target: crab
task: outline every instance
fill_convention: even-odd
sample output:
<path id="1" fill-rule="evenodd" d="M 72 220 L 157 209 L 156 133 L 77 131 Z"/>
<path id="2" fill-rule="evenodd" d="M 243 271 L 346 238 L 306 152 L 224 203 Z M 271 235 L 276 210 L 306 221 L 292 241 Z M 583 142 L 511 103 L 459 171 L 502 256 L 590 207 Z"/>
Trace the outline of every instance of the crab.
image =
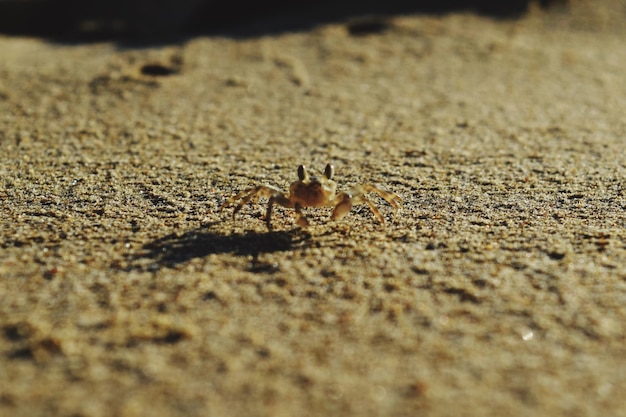
<path id="1" fill-rule="evenodd" d="M 383 226 L 385 222 L 380 211 L 368 197 L 366 193 L 374 193 L 378 195 L 393 207 L 395 216 L 403 200 L 397 195 L 368 184 L 361 184 L 346 192 L 337 192 L 337 184 L 332 179 L 334 172 L 333 165 L 327 164 L 322 177 L 309 177 L 305 165 L 299 165 L 297 171 L 299 179 L 291 184 L 288 194 L 270 186 L 262 185 L 250 188 L 239 193 L 228 199 L 221 205 L 220 210 L 230 206 L 235 206 L 233 213 L 233 219 L 246 203 L 257 200 L 262 197 L 268 198 L 268 202 L 265 220 L 268 230 L 272 231 L 271 217 L 274 204 L 287 208 L 291 208 L 295 210 L 297 226 L 306 227 L 311 225 L 302 210 L 307 207 L 334 207 L 330 220 L 338 220 L 344 217 L 355 204 L 365 203 Z"/>

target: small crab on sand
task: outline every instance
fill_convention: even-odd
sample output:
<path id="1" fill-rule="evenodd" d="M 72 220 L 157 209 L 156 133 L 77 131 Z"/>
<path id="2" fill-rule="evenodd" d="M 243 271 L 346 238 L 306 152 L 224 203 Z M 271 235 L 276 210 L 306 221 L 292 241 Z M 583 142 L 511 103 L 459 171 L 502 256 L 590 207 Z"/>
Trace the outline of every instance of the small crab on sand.
<path id="1" fill-rule="evenodd" d="M 395 194 L 378 188 L 369 184 L 362 184 L 355 187 L 351 191 L 337 193 L 337 184 L 332 179 L 334 172 L 333 165 L 327 164 L 322 178 L 313 177 L 309 176 L 304 165 L 298 166 L 298 174 L 299 180 L 292 183 L 287 194 L 269 186 L 261 185 L 243 191 L 226 200 L 221 206 L 220 210 L 234 205 L 233 218 L 240 209 L 248 202 L 255 201 L 261 197 L 269 198 L 265 219 L 268 229 L 272 231 L 271 216 L 274 203 L 287 208 L 293 208 L 296 213 L 296 222 L 301 227 L 307 227 L 309 223 L 302 210 L 306 207 L 334 207 L 330 220 L 338 220 L 345 216 L 355 204 L 365 203 L 382 224 L 384 224 L 384 218 L 378 209 L 366 195 L 371 192 L 376 193 L 393 207 L 396 214 L 403 200 Z"/>

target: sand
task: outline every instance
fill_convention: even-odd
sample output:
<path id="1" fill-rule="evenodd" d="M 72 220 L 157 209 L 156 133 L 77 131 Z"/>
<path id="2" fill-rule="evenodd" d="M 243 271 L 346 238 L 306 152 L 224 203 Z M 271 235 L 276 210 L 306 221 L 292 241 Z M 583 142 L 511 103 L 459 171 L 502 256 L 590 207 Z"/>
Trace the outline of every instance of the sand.
<path id="1" fill-rule="evenodd" d="M 623 2 L 607 1 L 592 5 L 573 1 L 569 9 L 531 10 L 522 18 L 506 20 L 472 14 L 394 16 L 353 35 L 347 23 L 337 22 L 299 31 L 246 37 L 200 36 L 155 44 L 114 42 L 67 43 L 22 37 L 0 37 L 0 203 L 2 208 L 0 266 L 0 416 L 503 416 L 626 416 L 626 158 L 623 150 L 626 131 L 626 53 Z M 404 201 L 398 216 L 383 200 L 371 195 L 387 221 L 383 227 L 366 206 L 358 205 L 341 221 L 329 222 L 330 209 L 306 209 L 311 226 L 303 230 L 295 226 L 293 209 L 275 208 L 272 233 L 264 225 L 265 200 L 244 207 L 233 220 L 231 207 L 220 212 L 220 204 L 237 192 L 261 183 L 287 191 L 300 163 L 318 176 L 330 161 L 341 191 L 367 182 L 398 194 Z"/>

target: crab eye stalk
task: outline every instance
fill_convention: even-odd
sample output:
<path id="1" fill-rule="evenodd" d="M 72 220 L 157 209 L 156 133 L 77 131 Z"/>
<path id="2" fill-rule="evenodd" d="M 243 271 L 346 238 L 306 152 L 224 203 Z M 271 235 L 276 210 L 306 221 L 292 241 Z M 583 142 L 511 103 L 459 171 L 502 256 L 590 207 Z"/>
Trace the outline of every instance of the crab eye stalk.
<path id="1" fill-rule="evenodd" d="M 334 166 L 330 164 L 327 164 L 325 168 L 324 173 L 325 177 L 330 180 L 333 177 L 334 173 Z"/>
<path id="2" fill-rule="evenodd" d="M 304 165 L 299 165 L 298 168 L 298 176 L 300 181 L 306 180 L 304 179 L 308 177 L 307 176 L 306 169 Z"/>

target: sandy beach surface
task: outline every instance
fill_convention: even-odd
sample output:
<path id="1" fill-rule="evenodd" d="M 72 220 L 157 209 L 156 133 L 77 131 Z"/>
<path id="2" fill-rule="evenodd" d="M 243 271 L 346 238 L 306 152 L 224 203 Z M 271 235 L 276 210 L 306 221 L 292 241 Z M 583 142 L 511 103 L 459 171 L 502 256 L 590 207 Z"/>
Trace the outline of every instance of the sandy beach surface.
<path id="1" fill-rule="evenodd" d="M 0 35 L 0 416 L 626 416 L 626 74 L 626 5 L 622 0 L 597 2 L 571 1 L 569 7 L 532 8 L 522 18 L 506 19 L 462 13 L 370 17 L 371 22 L 333 22 L 299 31 L 252 36 L 195 36 L 168 43 L 64 42 Z M 274 208 L 271 233 L 264 223 L 266 198 L 244 206 L 233 220 L 233 207 L 218 209 L 234 193 L 262 184 L 287 191 L 301 163 L 319 177 L 327 163 L 335 164 L 335 180 L 342 192 L 369 183 L 397 194 L 404 202 L 398 214 L 374 193 L 369 196 L 387 221 L 382 226 L 366 205 L 359 204 L 341 221 L 328 221 L 332 208 L 305 208 L 311 226 L 299 229 L 292 209 Z"/>

